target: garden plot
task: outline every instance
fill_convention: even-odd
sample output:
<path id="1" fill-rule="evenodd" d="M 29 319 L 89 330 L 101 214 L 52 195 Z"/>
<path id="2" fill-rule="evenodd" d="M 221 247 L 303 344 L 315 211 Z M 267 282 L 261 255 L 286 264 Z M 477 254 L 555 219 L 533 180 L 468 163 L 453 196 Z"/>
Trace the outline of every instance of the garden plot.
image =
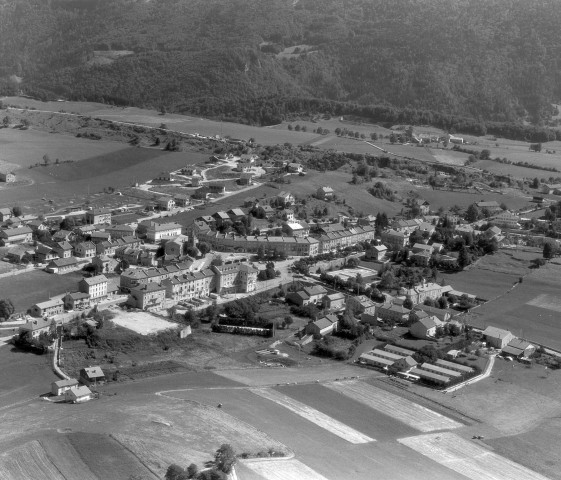
<path id="1" fill-rule="evenodd" d="M 165 320 L 145 312 L 123 312 L 119 311 L 111 321 L 115 324 L 134 331 L 139 334 L 143 335 L 147 335 L 170 329 L 176 328 L 177 324 Z"/>
<path id="2" fill-rule="evenodd" d="M 431 434 L 405 438 L 398 441 L 419 453 L 459 473 L 472 480 L 511 480 L 515 479 L 534 480 L 547 480 L 545 477 L 519 464 L 487 450 L 481 446 L 469 441 L 449 432 L 438 434 Z"/>
<path id="3" fill-rule="evenodd" d="M 423 432 L 428 432 L 438 430 L 458 428 L 462 426 L 462 424 L 420 405 L 378 388 L 360 381 L 350 381 L 346 382 L 335 382 L 324 386 L 339 392 L 353 399 Z"/>
<path id="4" fill-rule="evenodd" d="M 289 460 L 269 460 L 254 462 L 243 462 L 244 466 L 258 474 L 267 480 L 327 480 L 326 478 L 296 459 Z"/>
<path id="5" fill-rule="evenodd" d="M 358 444 L 371 442 L 375 440 L 336 420 L 323 413 L 277 391 L 266 389 L 252 389 L 251 391 L 256 394 L 288 409 L 294 413 L 353 444 Z"/>

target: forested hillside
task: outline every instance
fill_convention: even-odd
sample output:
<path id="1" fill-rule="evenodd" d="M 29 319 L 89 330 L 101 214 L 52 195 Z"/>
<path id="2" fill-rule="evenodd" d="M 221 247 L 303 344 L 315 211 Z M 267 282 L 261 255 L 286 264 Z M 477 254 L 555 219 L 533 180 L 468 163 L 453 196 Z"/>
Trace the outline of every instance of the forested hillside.
<path id="1" fill-rule="evenodd" d="M 473 131 L 495 122 L 519 122 L 523 120 L 542 126 L 553 114 L 552 104 L 561 99 L 561 11 L 557 0 L 140 0 L 0 0 L 0 93 L 11 93 L 20 89 L 31 95 L 91 100 L 165 108 L 169 110 L 229 118 L 250 123 L 269 124 L 309 107 L 339 113 L 364 113 L 376 120 L 440 123 L 444 126 L 467 122 Z"/>

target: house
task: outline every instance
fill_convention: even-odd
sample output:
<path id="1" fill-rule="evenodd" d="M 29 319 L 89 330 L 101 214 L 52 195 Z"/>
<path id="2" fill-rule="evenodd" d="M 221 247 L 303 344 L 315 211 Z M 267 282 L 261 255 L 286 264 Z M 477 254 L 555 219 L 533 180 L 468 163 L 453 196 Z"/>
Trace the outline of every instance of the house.
<path id="1" fill-rule="evenodd" d="M 353 311 L 356 316 L 363 313 L 374 315 L 376 311 L 376 304 L 371 299 L 364 295 L 358 296 L 350 296 L 347 302 L 347 307 Z"/>
<path id="2" fill-rule="evenodd" d="M 418 207 L 422 215 L 428 215 L 430 210 L 430 203 L 427 201 L 423 199 L 415 199 L 414 201 L 414 205 Z"/>
<path id="3" fill-rule="evenodd" d="M 502 349 L 508 345 L 515 337 L 510 331 L 504 330 L 493 326 L 489 326 L 483 331 L 483 335 L 488 345 L 498 349 Z"/>
<path id="4" fill-rule="evenodd" d="M 174 200 L 170 197 L 159 197 L 156 201 L 156 203 L 160 210 L 171 210 L 174 208 L 175 204 Z"/>
<path id="5" fill-rule="evenodd" d="M 130 294 L 127 300 L 127 304 L 135 308 L 143 310 L 147 310 L 155 308 L 158 309 L 163 307 L 166 295 L 166 287 L 153 283 L 142 284 L 139 286 L 130 288 Z"/>
<path id="6" fill-rule="evenodd" d="M 16 176 L 14 173 L 10 172 L 0 172 L 0 181 L 2 182 L 11 183 L 16 181 Z"/>
<path id="7" fill-rule="evenodd" d="M 293 210 L 291 209 L 283 209 L 280 213 L 282 219 L 288 222 L 294 222 L 295 220 L 295 215 Z"/>
<path id="8" fill-rule="evenodd" d="M 27 226 L 22 226 L 22 227 L 7 229 L 0 230 L 0 245 L 6 246 L 23 243 L 30 243 L 32 240 L 32 230 Z"/>
<path id="9" fill-rule="evenodd" d="M 53 324 L 53 319 L 43 318 L 37 318 L 28 322 L 19 328 L 19 332 L 20 337 L 23 335 L 28 334 L 34 339 L 39 337 L 43 333 L 49 334 Z"/>
<path id="10" fill-rule="evenodd" d="M 307 324 L 304 329 L 305 334 L 310 335 L 320 335 L 322 336 L 330 334 L 337 330 L 338 320 L 336 315 L 331 314 L 321 318 L 313 322 Z"/>
<path id="11" fill-rule="evenodd" d="M 490 221 L 498 227 L 514 229 L 518 229 L 521 227 L 520 223 L 520 216 L 512 213 L 506 210 L 491 218 Z"/>
<path id="12" fill-rule="evenodd" d="M 82 278 L 78 283 L 78 287 L 80 292 L 86 293 L 90 295 L 91 300 L 101 299 L 107 297 L 107 293 L 108 279 L 102 274 L 87 278 Z"/>
<path id="13" fill-rule="evenodd" d="M 282 191 L 275 197 L 284 207 L 291 205 L 295 203 L 295 198 L 290 192 Z"/>
<path id="14" fill-rule="evenodd" d="M 33 232 L 45 231 L 49 229 L 48 228 L 47 224 L 43 221 L 39 219 L 37 219 L 31 221 L 27 223 L 27 226 L 32 229 Z"/>
<path id="15" fill-rule="evenodd" d="M 430 255 L 432 254 L 434 249 L 433 246 L 424 244 L 422 243 L 415 243 L 412 248 L 411 251 L 414 253 L 425 252 L 429 254 Z"/>
<path id="16" fill-rule="evenodd" d="M 13 217 L 13 215 L 11 209 L 7 208 L 3 207 L 5 208 L 0 208 L 0 221 L 4 222 L 9 219 Z"/>
<path id="17" fill-rule="evenodd" d="M 199 187 L 203 179 L 201 175 L 195 174 L 197 175 L 193 175 L 191 179 L 191 186 L 195 187 Z"/>
<path id="18" fill-rule="evenodd" d="M 231 223 L 230 217 L 227 212 L 222 211 L 218 211 L 220 212 L 215 212 L 212 216 L 214 219 L 216 223 L 217 227 L 219 227 L 225 224 L 229 224 L 230 221 Z"/>
<path id="19" fill-rule="evenodd" d="M 191 202 L 190 197 L 189 195 L 183 194 L 177 194 L 179 195 L 175 195 L 174 200 L 176 206 L 180 207 L 184 207 L 189 206 Z"/>
<path id="20" fill-rule="evenodd" d="M 368 260 L 378 262 L 383 260 L 386 256 L 388 250 L 385 245 L 374 245 L 367 249 L 365 253 L 365 259 Z"/>
<path id="21" fill-rule="evenodd" d="M 322 300 L 323 308 L 329 310 L 334 311 L 343 309 L 345 306 L 345 295 L 340 292 L 331 294 L 325 295 Z"/>
<path id="22" fill-rule="evenodd" d="M 225 186 L 224 184 L 216 183 L 209 183 L 208 186 L 209 193 L 214 194 L 224 194 L 226 191 Z"/>
<path id="23" fill-rule="evenodd" d="M 561 184 L 542 184 L 541 191 L 545 194 L 558 194 L 561 190 Z"/>
<path id="24" fill-rule="evenodd" d="M 82 242 L 74 245 L 74 253 L 76 257 L 87 258 L 93 258 L 96 254 L 96 247 L 94 243 L 90 242 Z"/>
<path id="25" fill-rule="evenodd" d="M 56 381 L 51 383 L 51 392 L 53 396 L 58 396 L 69 390 L 73 388 L 78 387 L 79 383 L 78 380 L 69 378 L 71 379 L 67 379 Z"/>
<path id="26" fill-rule="evenodd" d="M 106 223 L 111 224 L 111 216 L 112 214 L 110 209 L 106 208 L 94 208 L 88 211 L 87 210 L 85 216 L 87 224 L 101 224 Z"/>
<path id="27" fill-rule="evenodd" d="M 78 261 L 75 257 L 71 256 L 64 258 L 57 258 L 50 261 L 46 266 L 45 270 L 50 273 L 64 274 L 74 270 L 79 267 Z"/>
<path id="28" fill-rule="evenodd" d="M 93 394 L 87 386 L 77 386 L 79 387 L 69 389 L 69 390 L 65 391 L 65 401 L 71 403 L 82 403 L 90 400 L 93 398 Z"/>
<path id="29" fill-rule="evenodd" d="M 377 316 L 384 322 L 391 322 L 400 323 L 407 322 L 410 314 L 410 310 L 406 308 L 401 305 L 393 304 L 393 302 L 387 302 L 383 304 L 376 307 L 376 312 Z"/>
<path id="30" fill-rule="evenodd" d="M 164 279 L 161 284 L 166 288 L 166 297 L 176 301 L 187 300 L 187 301 L 198 298 L 208 297 L 211 291 L 215 289 L 215 273 L 210 269 L 206 269 L 199 271 L 184 271 L 180 274 Z"/>
<path id="31" fill-rule="evenodd" d="M 241 173 L 239 178 L 238 180 L 238 184 L 243 185 L 252 185 L 253 183 L 253 173 L 244 172 L 242 173 Z"/>
<path id="32" fill-rule="evenodd" d="M 485 209 L 491 213 L 499 212 L 503 210 L 502 209 L 500 205 L 497 201 L 480 201 L 482 202 L 477 202 L 476 205 L 481 210 Z"/>
<path id="33" fill-rule="evenodd" d="M 62 229 L 54 233 L 53 233 L 52 237 L 51 237 L 53 241 L 58 242 L 69 241 L 74 240 L 75 236 L 74 232 Z"/>
<path id="34" fill-rule="evenodd" d="M 421 319 L 412 324 L 409 330 L 410 333 L 413 337 L 421 339 L 430 339 L 435 337 L 437 327 L 444 325 L 437 317 L 433 316 L 428 316 Z"/>
<path id="35" fill-rule="evenodd" d="M 410 289 L 402 288 L 400 290 L 400 295 L 405 296 L 410 298 L 415 305 L 423 303 L 426 298 L 436 299 L 442 296 L 443 291 L 444 287 L 436 283 L 431 282 L 427 282 L 423 280 L 422 284 L 414 287 Z"/>
<path id="36" fill-rule="evenodd" d="M 259 208 L 262 210 L 266 218 L 269 218 L 276 213 L 276 210 L 269 205 L 265 205 Z"/>
<path id="37" fill-rule="evenodd" d="M 515 358 L 519 358 L 528 357 L 534 353 L 536 349 L 536 347 L 530 343 L 524 340 L 518 338 L 514 338 L 502 349 L 502 353 L 504 354 L 513 356 Z"/>
<path id="38" fill-rule="evenodd" d="M 246 293 L 255 291 L 257 282 L 258 269 L 250 265 L 237 263 L 232 263 L 219 266 L 212 266 L 212 269 L 216 275 L 216 293 L 220 294 L 227 293 Z"/>
<path id="39" fill-rule="evenodd" d="M 417 266 L 423 267 L 427 267 L 429 265 L 431 258 L 431 254 L 425 251 L 419 251 L 421 252 L 412 253 L 409 258 L 410 258 L 411 262 L 415 264 Z"/>
<path id="40" fill-rule="evenodd" d="M 318 199 L 328 199 L 333 198 L 333 197 L 335 193 L 333 189 L 331 187 L 327 186 L 323 186 L 318 188 L 316 194 Z"/>
<path id="41" fill-rule="evenodd" d="M 303 171 L 303 167 L 300 163 L 292 162 L 288 164 L 287 167 L 289 173 L 300 173 Z"/>
<path id="42" fill-rule="evenodd" d="M 103 242 L 110 242 L 112 239 L 111 234 L 112 233 L 108 232 L 95 231 L 90 233 L 90 241 L 97 245 Z"/>
<path id="43" fill-rule="evenodd" d="M 163 181 L 167 182 L 171 181 L 171 173 L 168 171 L 161 171 L 154 179 L 154 180 L 159 181 Z"/>
<path id="44" fill-rule="evenodd" d="M 426 235 L 423 235 L 423 237 L 432 235 L 435 232 L 436 228 L 432 223 L 424 222 L 422 222 L 418 225 L 417 230 Z"/>
<path id="45" fill-rule="evenodd" d="M 381 239 L 383 244 L 387 246 L 391 250 L 400 250 L 408 244 L 409 240 L 409 235 L 403 232 L 399 232 L 395 230 L 391 229 L 381 233 Z"/>
<path id="46" fill-rule="evenodd" d="M 135 235 L 136 229 L 129 225 L 122 224 L 118 224 L 105 228 L 105 233 L 109 233 L 111 239 L 117 239 L 125 237 L 134 237 Z"/>
<path id="47" fill-rule="evenodd" d="M 172 238 L 181 234 L 182 226 L 176 223 L 165 223 L 159 224 L 155 222 L 150 222 L 146 234 L 147 240 L 153 243 L 159 242 L 160 240 Z"/>
<path id="48" fill-rule="evenodd" d="M 226 213 L 231 221 L 233 222 L 237 222 L 242 220 L 246 218 L 247 215 L 245 213 L 242 209 L 238 208 L 234 208 L 227 211 Z M 223 212 L 218 212 L 221 213 Z"/>
<path id="49" fill-rule="evenodd" d="M 32 306 L 30 310 L 30 314 L 35 317 L 43 317 L 52 316 L 58 314 L 63 313 L 64 309 L 64 302 L 60 299 L 52 299 L 47 301 L 38 303 Z"/>
<path id="50" fill-rule="evenodd" d="M 419 364 L 414 359 L 412 356 L 407 356 L 401 358 L 395 362 L 392 366 L 392 367 L 398 371 L 403 372 L 408 372 L 413 368 L 414 368 Z"/>
<path id="51" fill-rule="evenodd" d="M 98 366 L 82 368 L 79 373 L 79 381 L 84 385 L 89 386 L 93 384 L 97 386 L 104 384 L 106 379 L 103 370 Z"/>
<path id="52" fill-rule="evenodd" d="M 90 296 L 88 293 L 78 292 L 74 292 L 72 293 L 67 293 L 62 299 L 64 306 L 65 310 L 81 310 L 90 307 Z"/>
<path id="53" fill-rule="evenodd" d="M 310 302 L 310 298 L 308 294 L 307 294 L 303 291 L 300 291 L 296 292 L 289 292 L 286 296 L 285 298 L 287 303 L 291 303 L 298 306 L 304 306 L 309 304 Z"/>
<path id="54" fill-rule="evenodd" d="M 28 262 L 32 258 L 32 254 L 33 250 L 29 251 L 28 249 L 21 245 L 17 245 L 17 246 L 10 248 L 6 254 L 5 259 L 10 262 L 18 264 L 24 262 L 24 261 Z"/>
<path id="55" fill-rule="evenodd" d="M 303 287 L 303 291 L 309 296 L 310 303 L 321 303 L 323 297 L 327 294 L 327 290 L 323 287 L 319 285 L 312 286 Z"/>
<path id="56" fill-rule="evenodd" d="M 302 237 L 309 235 L 309 228 L 310 227 L 306 228 L 298 222 L 287 222 L 284 224 L 286 229 L 289 236 Z"/>
<path id="57" fill-rule="evenodd" d="M 454 311 L 447 309 L 442 309 L 435 307 L 427 305 L 422 304 L 418 304 L 413 308 L 412 313 L 418 319 L 423 318 L 426 316 L 436 316 L 440 321 L 444 322 L 448 322 L 454 313 Z M 420 315 L 421 312 L 426 315 Z"/>

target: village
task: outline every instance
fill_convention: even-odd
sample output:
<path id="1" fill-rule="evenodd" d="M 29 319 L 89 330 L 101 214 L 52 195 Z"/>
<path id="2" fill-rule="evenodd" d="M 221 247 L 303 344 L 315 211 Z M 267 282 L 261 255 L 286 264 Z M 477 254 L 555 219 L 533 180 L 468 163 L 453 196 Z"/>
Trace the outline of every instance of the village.
<path id="1" fill-rule="evenodd" d="M 119 307 L 130 318 L 121 325 L 134 330 L 134 312 L 152 312 L 156 323 L 167 317 L 171 320 L 154 329 L 174 329 L 182 337 L 190 334 L 190 327 L 170 319 L 189 310 L 194 312 L 281 287 L 286 303 L 309 321 L 284 341 L 301 351 L 337 333 L 356 338 L 356 326 L 367 332 L 400 328 L 401 335 L 356 356 L 356 363 L 400 378 L 444 389 L 488 373 L 496 354 L 525 362 L 538 347 L 508 331 L 490 326 L 483 331 L 469 325 L 464 314 L 486 300 L 437 281 L 438 270 L 453 271 L 471 263 L 465 245 L 482 244 L 483 254 L 524 242 L 520 224 L 530 221 L 494 202 L 476 202 L 462 215 L 457 211 L 433 211 L 429 203 L 421 199 L 407 205 L 410 214 L 392 219 L 383 214 L 354 217 L 317 218 L 305 222 L 298 213 L 305 202 L 285 190 L 270 198 L 247 197 L 241 205 L 181 224 L 168 218 L 170 214 L 210 202 L 226 194 L 224 187 L 206 180 L 206 169 L 188 168 L 162 174 L 141 188 L 150 189 L 178 180 L 198 189 L 191 194 L 162 195 L 143 205 L 112 209 L 93 206 L 69 208 L 66 215 L 18 216 L 18 209 L 0 208 L 3 225 L 0 236 L 6 251 L 4 260 L 25 270 L 44 270 L 45 275 L 63 276 L 71 272 L 82 272 L 83 278 L 65 292 L 49 291 L 49 298 L 33 304 L 24 312 L 12 312 L 9 319 L 20 321 L 17 341 L 34 346 L 55 342 L 49 347 L 59 352 L 61 327 L 86 322 L 96 329 L 91 313 Z M 76 403 L 94 397 L 89 385 L 103 384 L 105 377 L 100 367 L 91 367 L 94 373 L 92 378 L 87 368 L 80 371 L 80 382 L 60 372 L 61 380 L 52 386 L 53 396 Z M 253 173 L 262 171 L 257 155 L 211 156 L 211 163 L 226 164 L 239 174 L 242 186 L 253 183 Z M 229 325 L 221 318 L 215 332 L 275 335 L 275 331 L 245 322 Z M 320 186 L 313 197 L 325 202 L 337 201 L 333 188 Z M 292 162 L 279 166 L 286 175 L 305 175 L 304 166 Z M 455 340 L 447 351 L 426 348 L 446 336 Z M 408 279 L 393 278 L 392 265 L 408 272 Z M 443 227 L 453 234 L 446 245 L 441 233 Z M 450 252 L 450 244 L 456 242 L 461 246 Z M 483 221 L 473 212 L 486 212 Z M 265 355 L 277 355 L 275 348 Z"/>

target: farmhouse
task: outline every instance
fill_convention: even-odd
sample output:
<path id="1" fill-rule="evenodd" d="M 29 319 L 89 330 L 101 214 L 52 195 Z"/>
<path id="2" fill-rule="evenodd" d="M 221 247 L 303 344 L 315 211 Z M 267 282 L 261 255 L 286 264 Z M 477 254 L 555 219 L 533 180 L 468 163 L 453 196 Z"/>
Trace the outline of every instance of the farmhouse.
<path id="1" fill-rule="evenodd" d="M 483 336 L 484 336 L 488 345 L 498 349 L 502 349 L 508 345 L 510 341 L 515 338 L 513 334 L 509 331 L 498 328 L 492 326 L 488 326 L 483 332 Z"/>
<path id="2" fill-rule="evenodd" d="M 25 334 L 29 333 L 34 340 L 36 338 L 43 333 L 49 333 L 53 320 L 46 318 L 38 318 L 28 322 L 24 325 L 19 328 L 19 333 L 20 337 Z"/>
<path id="3" fill-rule="evenodd" d="M 0 208 L 0 221 L 4 222 L 9 219 L 13 217 L 12 211 L 8 208 L 3 207 L 5 208 Z"/>
<path id="4" fill-rule="evenodd" d="M 105 381 L 105 374 L 99 366 L 94 366 L 81 369 L 79 373 L 79 381 L 84 385 L 89 386 L 92 384 L 98 385 L 102 385 Z"/>
<path id="5" fill-rule="evenodd" d="M 171 210 L 174 208 L 175 204 L 174 200 L 170 197 L 159 197 L 156 201 L 156 203 L 160 210 Z"/>
<path id="6" fill-rule="evenodd" d="M 57 396 L 62 394 L 68 390 L 78 387 L 79 383 L 77 379 L 67 379 L 63 380 L 56 381 L 51 383 L 51 391 L 52 395 Z"/>
<path id="7" fill-rule="evenodd" d="M 343 309 L 345 306 L 345 295 L 340 292 L 339 292 L 323 296 L 322 302 L 323 308 L 329 310 L 334 311 Z"/>
<path id="8" fill-rule="evenodd" d="M 253 183 L 253 173 L 244 172 L 242 173 L 241 173 L 239 178 L 238 180 L 238 184 L 243 185 L 252 185 Z"/>
<path id="9" fill-rule="evenodd" d="M 290 292 L 286 295 L 286 299 L 287 303 L 291 303 L 298 306 L 304 306 L 310 304 L 310 298 L 308 294 L 302 290 L 303 291 L 294 292 Z"/>
<path id="10" fill-rule="evenodd" d="M 331 187 L 327 186 L 323 186 L 318 188 L 317 193 L 316 191 L 317 198 L 322 199 L 328 199 L 333 198 L 334 194 L 335 194 L 333 189 Z"/>
<path id="11" fill-rule="evenodd" d="M 292 162 L 293 163 L 289 163 L 287 167 L 289 172 L 292 173 L 299 173 L 303 171 L 303 167 L 300 163 Z"/>
<path id="12" fill-rule="evenodd" d="M 209 192 L 213 194 L 224 194 L 226 190 L 224 184 L 216 183 L 209 183 L 208 186 Z"/>
<path id="13" fill-rule="evenodd" d="M 223 225 L 227 224 L 231 221 L 229 216 L 226 212 L 222 211 L 217 211 L 219 212 L 215 212 L 212 216 L 217 226 L 219 227 Z"/>
<path id="14" fill-rule="evenodd" d="M 89 294 L 91 300 L 102 299 L 107 297 L 107 293 L 108 279 L 103 275 L 97 275 L 93 277 L 85 278 L 79 281 L 78 286 L 80 292 Z"/>
<path id="15" fill-rule="evenodd" d="M 74 270 L 79 267 L 78 261 L 75 257 L 71 256 L 66 258 L 59 258 L 51 260 L 48 264 L 45 270 L 50 273 L 63 274 Z"/>
<path id="16" fill-rule="evenodd" d="M 101 224 L 106 223 L 111 224 L 111 210 L 107 208 L 94 208 L 91 210 L 87 211 L 85 216 L 86 220 L 86 223 L 91 224 Z"/>
<path id="17" fill-rule="evenodd" d="M 74 245 L 74 253 L 76 257 L 89 258 L 94 257 L 96 253 L 96 249 L 95 245 L 91 242 L 82 242 Z"/>
<path id="18" fill-rule="evenodd" d="M 305 334 L 310 335 L 320 335 L 322 336 L 330 334 L 337 330 L 338 320 L 335 315 L 331 314 L 321 318 L 313 322 L 308 323 L 304 329 Z"/>
<path id="19" fill-rule="evenodd" d="M 191 202 L 190 197 L 189 195 L 183 194 L 176 194 L 174 198 L 175 205 L 179 207 L 184 207 L 189 206 Z"/>
<path id="20" fill-rule="evenodd" d="M 295 203 L 295 198 L 290 192 L 282 191 L 275 197 L 283 206 L 287 206 Z"/>
<path id="21" fill-rule="evenodd" d="M 419 320 L 412 324 L 409 330 L 411 335 L 416 338 L 423 339 L 427 339 L 434 338 L 436 334 L 436 329 L 443 324 L 437 317 L 433 316 L 429 316 Z"/>
<path id="22" fill-rule="evenodd" d="M 247 215 L 245 213 L 242 209 L 238 208 L 234 208 L 227 211 L 226 213 L 231 221 L 233 222 L 237 222 L 242 220 L 246 218 Z"/>
<path id="23" fill-rule="evenodd" d="M 89 388 L 86 386 L 77 386 L 79 387 L 68 389 L 70 390 L 65 391 L 65 401 L 71 403 L 82 403 L 88 401 L 92 399 L 93 395 Z"/>
<path id="24" fill-rule="evenodd" d="M 20 263 L 24 261 L 28 261 L 32 258 L 33 250 L 29 250 L 22 245 L 18 245 L 11 248 L 8 251 L 5 257 L 6 260 L 12 263 Z"/>
<path id="25" fill-rule="evenodd" d="M 515 338 L 510 341 L 506 347 L 502 348 L 502 353 L 505 354 L 510 355 L 516 358 L 521 358 L 530 356 L 536 350 L 535 346 L 524 340 Z"/>
<path id="26" fill-rule="evenodd" d="M 8 229 L 0 230 L 0 242 L 5 246 L 17 244 L 22 243 L 28 243 L 32 241 L 32 230 L 27 226 L 21 226 L 23 227 Z"/>
<path id="27" fill-rule="evenodd" d="M 430 210 L 430 203 L 427 201 L 423 199 L 415 199 L 414 203 L 419 209 L 421 214 L 424 215 L 428 215 L 428 214 Z"/>
<path id="28" fill-rule="evenodd" d="M 11 183 L 16 181 L 16 176 L 14 173 L 10 172 L 0 172 L 0 181 L 2 182 Z"/>
<path id="29" fill-rule="evenodd" d="M 64 310 L 64 302 L 60 299 L 52 299 L 47 301 L 38 303 L 32 306 L 30 310 L 31 315 L 35 317 L 45 317 L 54 315 L 62 313 Z"/>
<path id="30" fill-rule="evenodd" d="M 159 181 L 167 181 L 167 182 L 171 181 L 171 173 L 168 171 L 161 171 L 154 179 L 154 180 Z"/>

